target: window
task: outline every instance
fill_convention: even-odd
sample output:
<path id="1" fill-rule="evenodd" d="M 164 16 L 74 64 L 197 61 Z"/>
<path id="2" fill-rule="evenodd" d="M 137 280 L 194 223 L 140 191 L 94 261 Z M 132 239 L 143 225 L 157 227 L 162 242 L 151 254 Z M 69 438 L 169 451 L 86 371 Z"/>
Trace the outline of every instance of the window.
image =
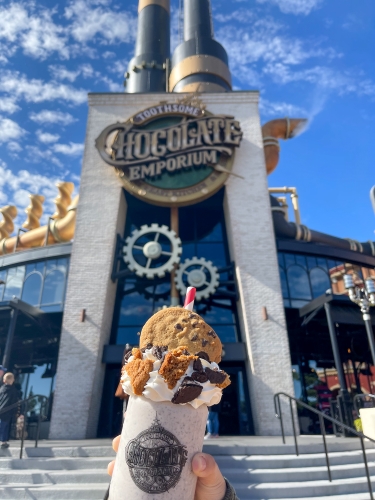
<path id="1" fill-rule="evenodd" d="M 310 276 L 311 286 L 314 299 L 315 298 L 325 293 L 331 286 L 330 280 L 326 271 L 318 267 L 310 270 Z"/>
<path id="2" fill-rule="evenodd" d="M 24 280 L 25 270 L 25 266 L 19 266 L 21 267 L 13 268 L 9 269 L 8 271 L 5 289 L 3 299 L 5 301 L 11 300 L 14 296 L 20 299 Z"/>
<path id="3" fill-rule="evenodd" d="M 25 302 L 33 306 L 39 305 L 40 301 L 40 297 L 42 286 L 42 276 L 40 273 L 32 272 L 26 279 L 23 288 L 22 295 L 21 299 Z"/>

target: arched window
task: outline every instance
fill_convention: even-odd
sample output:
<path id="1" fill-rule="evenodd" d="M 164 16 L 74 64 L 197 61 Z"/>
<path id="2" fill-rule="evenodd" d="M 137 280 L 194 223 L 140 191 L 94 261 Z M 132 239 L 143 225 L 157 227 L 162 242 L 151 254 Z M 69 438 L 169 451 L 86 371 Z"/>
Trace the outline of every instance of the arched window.
<path id="1" fill-rule="evenodd" d="M 307 273 L 304 268 L 298 265 L 292 265 L 287 269 L 287 274 L 290 296 L 292 299 L 311 300 L 311 294 L 309 278 Z"/>
<path id="2" fill-rule="evenodd" d="M 20 299 L 24 279 L 25 271 L 25 266 L 19 266 L 21 267 L 13 268 L 9 269 L 8 272 L 4 294 L 3 299 L 5 301 L 11 300 L 14 296 Z"/>
<path id="3" fill-rule="evenodd" d="M 310 271 L 310 278 L 313 297 L 314 298 L 324 294 L 327 290 L 327 289 L 331 288 L 331 284 L 327 272 L 320 268 L 316 267 Z"/>
<path id="4" fill-rule="evenodd" d="M 66 274 L 56 269 L 49 272 L 45 278 L 41 304 L 53 304 L 62 303 L 64 295 L 65 283 Z"/>
<path id="5" fill-rule="evenodd" d="M 40 273 L 32 272 L 25 280 L 21 298 L 25 302 L 33 306 L 39 305 L 40 301 L 40 297 L 42 285 L 42 277 Z"/>

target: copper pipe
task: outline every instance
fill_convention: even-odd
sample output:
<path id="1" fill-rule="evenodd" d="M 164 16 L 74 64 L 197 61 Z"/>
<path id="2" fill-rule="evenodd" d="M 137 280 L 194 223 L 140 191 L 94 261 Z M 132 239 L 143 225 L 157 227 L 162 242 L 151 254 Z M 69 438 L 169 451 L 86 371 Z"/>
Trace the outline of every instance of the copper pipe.
<path id="1" fill-rule="evenodd" d="M 72 240 L 74 236 L 76 221 L 76 210 L 79 198 L 77 195 L 68 209 L 67 215 L 62 219 L 50 221 L 48 225 L 31 230 L 19 236 L 17 244 L 17 237 L 6 238 L 0 241 L 0 255 L 12 253 L 16 244 L 18 245 L 16 251 L 21 251 L 25 249 L 40 247 L 46 243 L 46 238 L 48 233 L 48 239 L 47 244 L 49 245 L 68 242 Z"/>
<path id="2" fill-rule="evenodd" d="M 277 119 L 267 122 L 262 128 L 264 146 L 264 150 L 267 174 L 271 174 L 277 167 L 279 160 L 280 150 L 279 139 L 287 140 L 294 137 L 300 133 L 307 123 L 307 119 L 294 119 L 285 118 L 281 119 Z"/>

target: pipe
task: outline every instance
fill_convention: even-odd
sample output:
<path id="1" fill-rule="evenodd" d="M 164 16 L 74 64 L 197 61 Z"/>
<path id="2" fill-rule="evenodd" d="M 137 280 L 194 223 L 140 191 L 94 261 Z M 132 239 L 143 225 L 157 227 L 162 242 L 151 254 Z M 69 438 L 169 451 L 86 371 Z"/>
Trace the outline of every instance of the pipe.
<path id="1" fill-rule="evenodd" d="M 167 79 L 166 73 L 167 61 L 170 57 L 170 0 L 139 0 L 139 12 L 137 37 L 135 49 L 135 54 L 129 65 L 125 84 L 128 93 L 153 92 L 165 92 Z"/>
<path id="2" fill-rule="evenodd" d="M 370 241 L 362 243 L 353 240 L 340 238 L 316 231 L 310 230 L 307 226 L 292 222 L 288 222 L 285 217 L 284 209 L 276 199 L 276 198 L 270 195 L 272 213 L 273 217 L 274 231 L 277 238 L 286 239 L 323 244 L 346 250 L 351 250 L 375 257 L 375 246 L 374 242 Z"/>
<path id="3" fill-rule="evenodd" d="M 279 162 L 280 150 L 279 139 L 287 140 L 296 136 L 303 130 L 306 125 L 307 121 L 306 119 L 294 119 L 285 118 L 281 119 L 277 119 L 270 121 L 263 125 L 262 130 L 267 174 L 270 175 L 276 168 Z"/>
<path id="4" fill-rule="evenodd" d="M 228 56 L 222 45 L 213 39 L 213 27 L 210 0 L 184 0 L 184 40 L 175 50 L 172 60 L 172 69 L 169 81 L 169 87 L 170 91 L 182 93 L 188 92 L 221 92 L 230 91 L 232 87 L 231 75 L 228 64 Z"/>
<path id="5" fill-rule="evenodd" d="M 50 245 L 58 243 L 63 243 L 71 241 L 74 236 L 76 221 L 76 211 L 79 199 L 78 195 L 73 201 L 71 205 L 68 209 L 68 213 L 64 218 L 56 220 L 51 220 L 48 225 L 34 229 L 22 234 L 18 238 L 15 236 L 9 238 L 5 238 L 0 241 L 0 255 L 3 255 L 11 253 L 15 251 L 15 246 L 17 245 L 16 251 L 20 251 L 26 249 L 40 247 L 46 244 Z M 48 241 L 46 242 L 47 233 L 48 235 Z"/>

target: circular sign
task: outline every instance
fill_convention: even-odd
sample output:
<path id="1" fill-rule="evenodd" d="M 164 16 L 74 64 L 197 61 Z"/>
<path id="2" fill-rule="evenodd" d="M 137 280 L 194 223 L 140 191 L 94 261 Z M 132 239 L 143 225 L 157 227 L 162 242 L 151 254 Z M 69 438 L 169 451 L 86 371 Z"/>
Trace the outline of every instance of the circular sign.
<path id="1" fill-rule="evenodd" d="M 138 436 L 127 444 L 125 452 L 125 457 L 132 479 L 139 489 L 150 494 L 159 494 L 167 491 L 174 487 L 180 479 L 182 470 L 187 460 L 187 450 L 172 433 L 164 429 L 156 418 L 151 427 L 145 431 L 141 432 Z"/>
<path id="2" fill-rule="evenodd" d="M 201 105 L 188 104 L 185 98 L 184 103 L 175 104 L 163 103 L 146 109 L 132 117 L 124 123 L 117 123 L 109 126 L 101 133 L 96 142 L 96 147 L 105 162 L 115 167 L 127 191 L 141 199 L 154 204 L 164 206 L 184 206 L 199 202 L 215 194 L 224 184 L 232 170 L 235 148 L 239 147 L 242 139 L 241 125 L 232 116 L 216 115 L 209 112 Z"/>

